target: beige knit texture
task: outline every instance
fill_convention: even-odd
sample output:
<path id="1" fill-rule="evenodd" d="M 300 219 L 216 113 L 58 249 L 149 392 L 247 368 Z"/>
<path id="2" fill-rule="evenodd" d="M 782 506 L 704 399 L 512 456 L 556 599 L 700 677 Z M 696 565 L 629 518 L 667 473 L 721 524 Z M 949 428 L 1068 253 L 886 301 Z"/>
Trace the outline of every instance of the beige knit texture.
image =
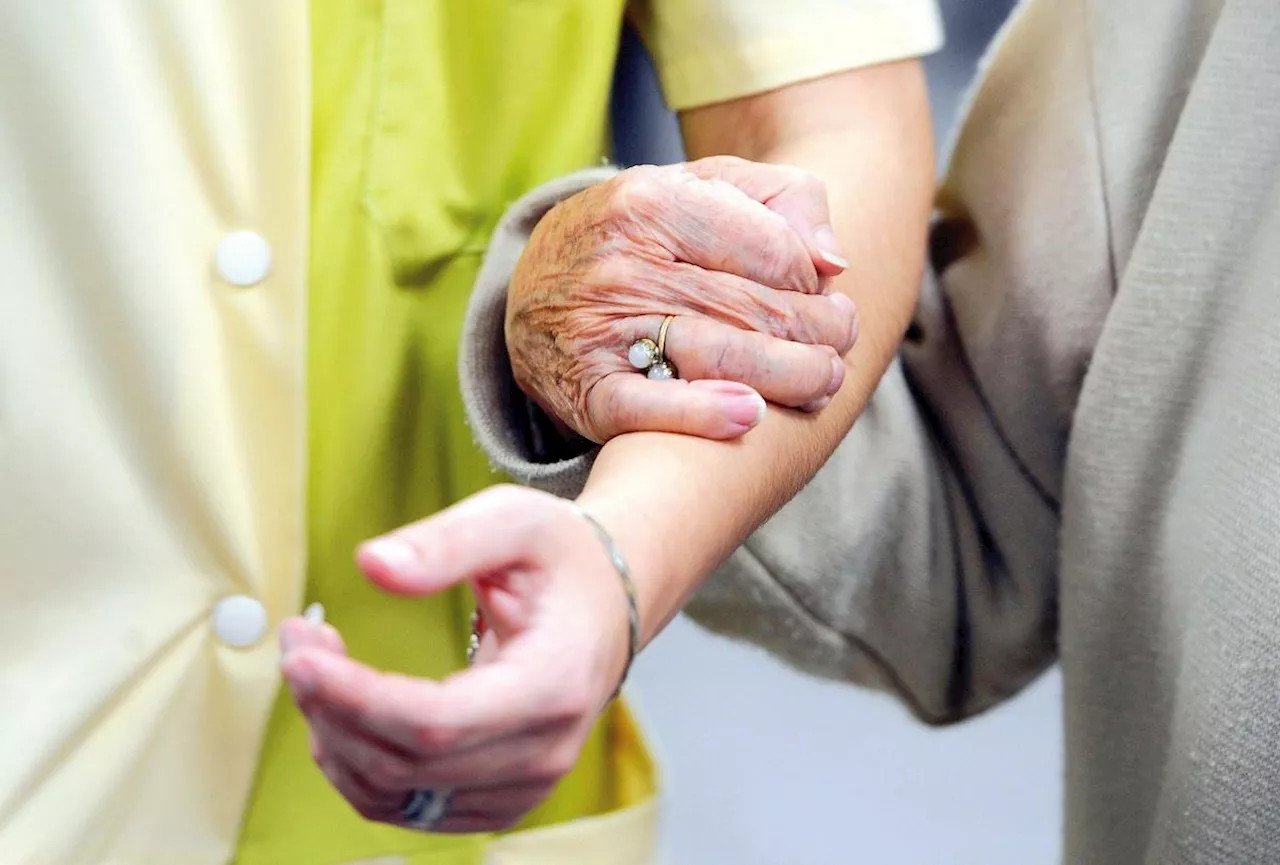
<path id="1" fill-rule="evenodd" d="M 1066 861 L 1075 865 L 1280 862 L 1280 123 L 1280 6 L 1272 0 L 1029 0 L 1000 38 L 973 98 L 941 194 L 929 278 L 911 337 L 853 431 L 817 478 L 708 581 L 687 611 L 712 630 L 757 642 L 803 670 L 894 691 L 921 718 L 934 724 L 958 720 L 996 704 L 1060 659 L 1066 684 Z M 522 238 L 501 234 L 473 302 L 463 379 L 478 434 L 501 469 L 567 495 L 579 487 L 591 462 L 538 464 L 500 347 L 502 298 Z M 548 200 L 534 198 L 506 226 L 531 226 Z M 593 180 L 563 180 L 556 196 Z"/>

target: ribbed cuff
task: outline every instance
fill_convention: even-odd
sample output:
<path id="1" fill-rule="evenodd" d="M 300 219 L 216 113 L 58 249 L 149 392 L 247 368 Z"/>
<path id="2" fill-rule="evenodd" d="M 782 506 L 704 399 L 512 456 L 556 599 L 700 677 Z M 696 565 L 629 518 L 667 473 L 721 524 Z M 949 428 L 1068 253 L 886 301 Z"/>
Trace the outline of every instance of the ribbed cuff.
<path id="1" fill-rule="evenodd" d="M 546 427 L 532 412 L 539 411 L 515 383 L 505 340 L 506 293 L 520 255 L 539 220 L 559 202 L 618 174 L 616 168 L 609 166 L 581 171 L 540 186 L 512 205 L 495 230 L 466 312 L 459 354 L 459 377 L 469 424 L 480 447 L 487 453 L 496 469 L 517 482 L 564 497 L 575 497 L 582 489 L 598 449 L 558 461 L 545 436 Z"/>

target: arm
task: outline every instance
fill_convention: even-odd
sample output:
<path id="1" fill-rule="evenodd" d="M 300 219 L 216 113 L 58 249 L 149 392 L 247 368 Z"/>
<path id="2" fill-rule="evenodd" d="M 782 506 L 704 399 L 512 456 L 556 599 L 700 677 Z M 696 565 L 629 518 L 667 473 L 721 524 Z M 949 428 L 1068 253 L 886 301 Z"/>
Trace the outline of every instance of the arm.
<path id="1" fill-rule="evenodd" d="M 849 431 L 893 357 L 916 302 L 932 188 L 933 154 L 923 73 L 918 62 L 910 61 L 848 72 L 761 95 L 683 113 L 682 122 L 691 157 L 727 152 L 754 160 L 793 164 L 825 180 L 839 244 L 851 264 L 833 286 L 856 300 L 861 324 L 858 342 L 845 359 L 847 378 L 828 408 L 816 415 L 773 409 L 759 427 L 737 442 L 719 442 L 655 433 L 630 434 L 613 439 L 601 450 L 579 502 L 607 525 L 630 558 L 637 578 L 645 638 L 650 639 L 673 617 L 698 584 L 750 534 L 814 475 Z M 707 502 L 734 502 L 735 507 L 708 507 Z"/>
<path id="2" fill-rule="evenodd" d="M 1056 658 L 1060 512 L 1068 487 L 1065 462 L 1076 404 L 1114 292 L 1112 251 L 1095 108 L 1091 101 L 1088 48 L 1069 9 L 1032 5 L 1007 28 L 962 127 L 939 201 L 939 220 L 929 242 L 931 266 L 907 341 L 856 425 L 818 476 L 705 583 L 687 609 L 693 618 L 718 632 L 749 639 L 807 671 L 893 691 L 923 721 L 949 724 L 996 705 L 1032 680 Z"/>
<path id="3" fill-rule="evenodd" d="M 751 638 L 807 670 L 895 690 L 921 719 L 936 723 L 959 720 L 997 702 L 1031 680 L 1055 655 L 1058 514 L 1071 415 L 1112 293 L 1108 226 L 1083 44 L 1055 14 L 1074 9 L 1034 4 L 994 63 L 957 146 L 930 255 L 936 279 L 927 279 L 910 337 L 868 404 L 864 393 L 844 395 L 825 413 L 863 414 L 822 471 L 702 588 L 695 613 L 716 630 Z M 453 787 L 468 816 L 445 821 L 436 831 L 492 830 L 513 824 L 567 771 L 620 671 L 626 647 L 625 606 L 608 558 L 588 525 L 560 500 L 540 492 L 509 487 L 492 490 L 364 546 L 360 564 L 380 587 L 407 595 L 429 594 L 464 581 L 472 585 L 492 627 L 476 667 L 439 683 L 383 675 L 342 657 L 336 635 L 288 623 L 284 674 L 318 735 L 317 757 L 343 793 L 369 817 L 396 822 L 407 789 Z M 642 582 L 650 635 L 695 583 L 823 457 L 824 420 L 773 413 L 765 427 L 736 444 L 634 434 L 610 443 L 583 499 L 610 523 Z M 494 397 L 515 387 L 502 361 L 501 292 L 521 242 L 508 234 L 478 287 L 462 369 L 465 383 Z M 519 429 L 471 403 L 472 419 L 496 459 L 515 474 L 535 463 Z M 865 219 L 837 192 L 836 214 L 847 250 L 874 250 L 903 223 Z M 573 461 L 537 479 L 569 491 L 586 464 Z M 376 746 L 333 725 L 354 719 L 395 746 Z M 754 448 L 771 428 L 781 465 L 769 466 Z M 897 272 L 875 262 L 857 270 L 869 279 Z M 864 381 L 854 367 L 847 388 Z M 537 222 L 539 206 L 521 218 Z"/>

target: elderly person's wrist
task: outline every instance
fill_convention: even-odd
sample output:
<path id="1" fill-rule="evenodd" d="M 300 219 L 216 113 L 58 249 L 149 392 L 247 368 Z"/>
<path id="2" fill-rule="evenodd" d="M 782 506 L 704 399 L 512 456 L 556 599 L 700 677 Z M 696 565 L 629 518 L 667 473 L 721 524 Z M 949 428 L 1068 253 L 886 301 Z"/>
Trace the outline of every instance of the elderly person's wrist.
<path id="1" fill-rule="evenodd" d="M 535 409 L 515 381 L 504 333 L 508 292 L 514 268 L 535 227 L 555 204 L 616 174 L 617 170 L 608 166 L 584 170 L 540 186 L 513 204 L 495 228 L 465 316 L 459 354 L 459 382 L 468 421 L 477 444 L 489 455 L 495 471 L 514 480 L 563 497 L 573 496 L 581 489 L 590 466 L 592 453 L 585 442 L 560 441 L 547 415 Z"/>
<path id="2" fill-rule="evenodd" d="M 545 463 L 552 463 L 575 459 L 592 451 L 597 445 L 542 408 L 534 399 L 525 394 L 525 405 L 531 454 L 535 460 Z"/>
<path id="3" fill-rule="evenodd" d="M 625 431 L 660 430 L 723 439 L 739 437 L 764 417 L 764 400 L 818 410 L 839 387 L 846 371 L 838 356 L 852 344 L 858 321 L 848 298 L 825 295 L 826 284 L 840 266 L 816 239 L 829 219 L 822 185 L 798 170 L 722 158 L 632 172 L 623 184 L 616 169 L 588 169 L 538 188 L 513 205 L 496 228 L 466 316 L 458 371 L 468 416 L 477 441 L 505 476 L 566 497 L 579 492 L 596 451 L 586 441 L 603 442 Z M 640 338 L 656 339 L 664 321 L 674 316 L 668 330 L 669 360 L 687 382 L 651 381 L 630 364 L 629 349 Z M 755 227 L 758 243 L 747 243 L 734 219 Z M 656 276 L 642 269 L 657 260 Z M 649 293 L 637 300 L 637 285 Z M 748 261 L 736 259 L 749 247 Z"/>

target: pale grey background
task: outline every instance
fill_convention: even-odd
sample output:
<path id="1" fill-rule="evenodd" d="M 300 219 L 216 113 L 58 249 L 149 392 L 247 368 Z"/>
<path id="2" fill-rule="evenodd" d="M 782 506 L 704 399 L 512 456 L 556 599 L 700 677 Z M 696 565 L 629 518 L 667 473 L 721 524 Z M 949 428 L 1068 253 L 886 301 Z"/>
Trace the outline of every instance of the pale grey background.
<path id="1" fill-rule="evenodd" d="M 664 847 L 672 865 L 844 865 L 850 863 L 905 865 L 1049 865 L 1058 861 L 1061 823 L 1061 683 L 1055 672 L 1006 707 L 959 727 L 938 731 L 919 727 L 889 698 L 802 677 L 754 649 L 709 636 L 683 620 L 677 620 L 637 663 L 630 691 L 662 761 L 666 781 Z M 981 50 L 1009 8 L 1012 0 L 944 0 L 949 47 L 928 63 L 940 150 Z M 663 109 L 645 59 L 630 39 L 619 74 L 615 123 L 621 162 L 673 162 L 681 156 L 672 118 Z"/>

